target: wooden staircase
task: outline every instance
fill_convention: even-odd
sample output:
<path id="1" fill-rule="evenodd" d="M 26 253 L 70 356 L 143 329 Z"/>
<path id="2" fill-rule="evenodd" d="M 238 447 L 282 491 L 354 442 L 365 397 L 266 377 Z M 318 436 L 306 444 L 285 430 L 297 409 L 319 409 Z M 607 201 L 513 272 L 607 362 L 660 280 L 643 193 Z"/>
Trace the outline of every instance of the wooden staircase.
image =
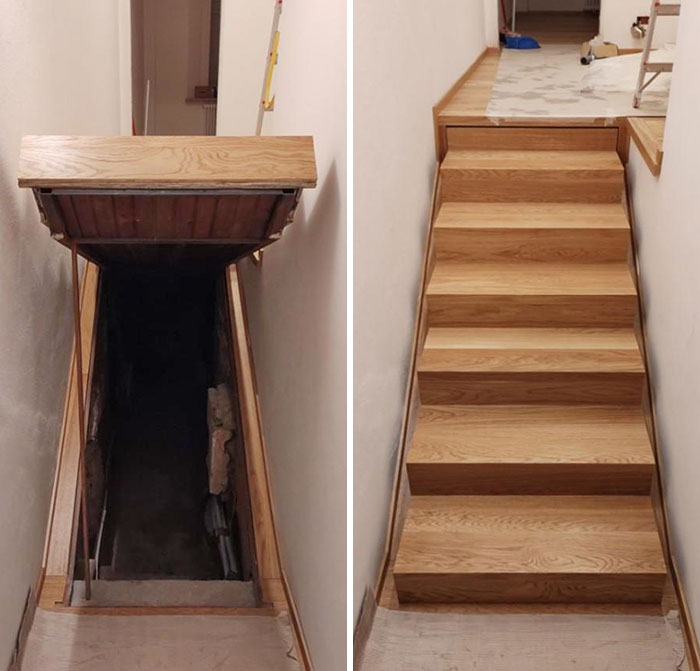
<path id="1" fill-rule="evenodd" d="M 636 336 L 637 292 L 628 261 L 630 231 L 624 201 L 624 170 L 616 151 L 616 129 L 449 128 L 448 151 L 441 165 L 430 277 L 425 291 L 427 328 L 416 370 L 422 405 L 406 463 L 411 497 L 392 574 L 400 603 L 659 603 L 667 572 L 649 493 L 655 465 L 642 407 L 646 384 L 645 367 Z"/>

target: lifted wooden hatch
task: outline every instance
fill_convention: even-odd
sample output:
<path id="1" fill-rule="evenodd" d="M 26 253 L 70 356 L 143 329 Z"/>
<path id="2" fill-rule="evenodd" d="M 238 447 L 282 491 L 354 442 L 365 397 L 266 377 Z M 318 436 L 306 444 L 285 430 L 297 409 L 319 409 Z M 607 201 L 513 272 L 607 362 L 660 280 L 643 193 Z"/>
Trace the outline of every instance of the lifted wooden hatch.
<path id="1" fill-rule="evenodd" d="M 291 221 L 302 189 L 316 186 L 316 170 L 312 137 L 228 137 L 142 136 L 94 137 L 74 136 L 26 136 L 22 142 L 18 186 L 33 188 L 45 224 L 53 236 L 67 247 L 78 246 L 82 254 L 101 265 L 143 265 L 177 260 L 185 265 L 227 264 L 275 241 Z"/>

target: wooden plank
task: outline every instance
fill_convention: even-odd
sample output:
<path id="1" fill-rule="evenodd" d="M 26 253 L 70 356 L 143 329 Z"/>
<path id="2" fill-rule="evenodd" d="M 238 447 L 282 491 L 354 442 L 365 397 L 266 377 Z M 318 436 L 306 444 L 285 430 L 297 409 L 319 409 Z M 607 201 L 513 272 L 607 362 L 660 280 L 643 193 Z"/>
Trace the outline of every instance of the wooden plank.
<path id="1" fill-rule="evenodd" d="M 491 293 L 443 293 L 434 287 L 428 297 L 428 316 L 430 324 L 450 326 L 509 326 L 532 327 L 549 326 L 616 327 L 633 325 L 637 315 L 637 304 L 635 296 L 623 294 L 607 294 L 599 293 L 559 295 L 553 293 L 546 295 L 508 294 L 498 295 Z"/>
<path id="2" fill-rule="evenodd" d="M 136 236 L 135 219 L 135 209 L 134 196 L 128 195 L 122 196 L 113 196 L 117 234 L 117 238 L 132 238 Z"/>
<path id="3" fill-rule="evenodd" d="M 460 295 L 472 293 L 482 295 L 582 296 L 596 294 L 636 297 L 635 285 L 626 263 L 602 264 L 540 264 L 473 263 L 469 264 L 437 264 L 427 289 L 428 297 L 438 294 Z"/>
<path id="4" fill-rule="evenodd" d="M 121 136 L 105 137 L 71 136 L 25 136 L 22 141 L 19 172 L 19 186 L 24 187 L 69 188 L 292 188 L 315 187 L 317 179 L 312 137 Z"/>
<path id="5" fill-rule="evenodd" d="M 629 117 L 627 120 L 627 126 L 631 136 L 653 175 L 659 176 L 663 158 L 663 141 L 665 126 L 665 117 Z"/>
<path id="6" fill-rule="evenodd" d="M 78 508 L 80 448 L 78 416 L 76 365 L 73 354 L 70 372 L 57 465 L 49 517 L 43 564 L 44 577 L 39 602 L 54 601 L 58 596 L 58 590 L 64 589 L 61 599 L 65 599 L 72 573 L 72 558 L 77 530 L 75 523 Z M 81 324 L 83 361 L 90 364 L 83 367 L 83 386 L 85 398 L 89 398 L 90 393 L 99 278 L 99 270 L 93 263 L 86 266 L 81 287 Z"/>
<path id="7" fill-rule="evenodd" d="M 654 459 L 640 409 L 632 406 L 551 406 L 536 405 L 459 406 L 422 406 L 407 461 L 407 470 L 413 494 L 649 494 L 654 467 Z"/>
<path id="8" fill-rule="evenodd" d="M 397 590 L 402 601 L 552 602 L 557 601 L 659 603 L 667 571 L 648 497 L 622 496 L 431 496 L 412 497 L 394 569 Z"/>
<path id="9" fill-rule="evenodd" d="M 236 366 L 236 373 L 250 494 L 251 508 L 254 529 L 256 561 L 263 601 L 279 606 L 287 606 L 281 583 L 281 570 L 270 488 L 254 372 L 254 367 L 245 318 L 243 293 L 236 268 L 232 265 L 228 269 L 228 278 L 229 305 Z"/>
<path id="10" fill-rule="evenodd" d="M 449 371 L 419 371 L 420 396 L 423 403 L 432 405 L 453 404 L 509 404 L 532 403 L 563 404 L 577 403 L 586 404 L 640 404 L 644 383 L 644 374 L 639 372 L 602 373 L 598 372 L 567 372 L 563 373 L 541 372 L 509 373 L 456 373 Z"/>
<path id="11" fill-rule="evenodd" d="M 555 127 L 539 128 L 500 128 L 489 126 L 485 127 L 448 127 L 446 131 L 449 150 L 499 150 L 522 151 L 616 151 L 618 128 L 574 128 L 570 127 L 560 128 Z"/>
<path id="12" fill-rule="evenodd" d="M 531 261 L 601 263 L 614 261 L 626 262 L 629 249 L 630 231 L 622 204 L 516 203 L 496 203 L 444 202 L 440 210 L 435 226 L 436 261 L 441 262 L 508 262 Z"/>
<path id="13" fill-rule="evenodd" d="M 449 150 L 442 164 L 443 198 L 448 201 L 585 202 L 599 202 L 620 203 L 623 194 L 624 174 L 622 165 L 615 151 L 598 152 L 594 151 L 523 151 Z"/>

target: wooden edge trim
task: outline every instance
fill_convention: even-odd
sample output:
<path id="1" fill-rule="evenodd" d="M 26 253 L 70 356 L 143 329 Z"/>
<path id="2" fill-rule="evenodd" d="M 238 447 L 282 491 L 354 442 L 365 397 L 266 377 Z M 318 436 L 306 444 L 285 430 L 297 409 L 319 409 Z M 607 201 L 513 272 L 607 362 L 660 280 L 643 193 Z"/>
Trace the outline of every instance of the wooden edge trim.
<path id="1" fill-rule="evenodd" d="M 438 162 L 441 161 L 444 154 L 445 147 L 440 136 L 440 130 L 439 115 L 458 91 L 481 63 L 488 54 L 499 51 L 498 47 L 486 47 L 477 57 L 474 61 L 461 76 L 457 79 L 443 96 L 433 107 L 433 121 L 435 140 L 436 158 Z"/>
<path id="2" fill-rule="evenodd" d="M 413 406 L 414 395 L 418 392 L 415 382 L 415 374 L 420 346 L 420 327 L 425 309 L 424 297 L 430 273 L 430 254 L 433 237 L 434 223 L 440 203 L 439 197 L 440 181 L 440 164 L 436 163 L 425 241 L 420 283 L 416 299 L 416 309 L 408 374 L 406 384 L 403 415 L 397 455 L 385 545 L 380 564 L 379 573 L 374 590 L 375 597 L 381 594 L 390 565 L 391 554 L 396 530 L 397 518 L 401 492 L 400 487 L 402 470 L 406 455 L 409 438 L 408 432 Z"/>
<path id="3" fill-rule="evenodd" d="M 700 649 L 696 632 L 676 562 L 670 529 L 667 503 L 664 490 L 663 467 L 660 457 L 660 443 L 653 391 L 652 371 L 647 343 L 646 319 L 644 297 L 637 251 L 636 224 L 630 192 L 628 170 L 625 162 L 624 166 L 625 178 L 625 204 L 630 224 L 632 256 L 637 288 L 637 296 L 641 337 L 641 347 L 646 369 L 646 393 L 650 415 L 651 428 L 650 437 L 655 458 L 655 476 L 652 485 L 659 510 L 661 521 L 659 529 L 669 572 L 677 599 L 686 648 L 692 671 L 700 671 Z"/>
<path id="4" fill-rule="evenodd" d="M 38 606 L 43 611 L 83 615 L 134 616 L 163 615 L 193 615 L 202 616 L 206 615 L 223 616 L 261 616 L 274 617 L 279 612 L 274 608 L 205 607 L 204 606 L 194 607 L 181 606 L 175 607 L 133 606 L 104 607 L 96 606 L 42 606 Z"/>
<path id="5" fill-rule="evenodd" d="M 306 671 L 314 670 L 296 605 L 285 574 L 283 570 L 275 521 L 257 388 L 255 374 L 253 353 L 248 333 L 244 291 L 236 265 L 232 264 L 227 267 L 227 286 L 241 416 L 253 520 L 255 548 L 258 572 L 263 600 L 272 603 L 276 609 L 285 609 L 289 614 L 300 663 Z"/>
<path id="6" fill-rule="evenodd" d="M 652 174 L 656 176 L 660 174 L 663 158 L 663 148 L 649 132 L 646 125 L 646 118 L 636 117 L 628 117 L 625 124 L 630 135 Z"/>
<path id="7" fill-rule="evenodd" d="M 77 386 L 75 350 L 75 342 L 73 342 L 68 383 L 65 397 L 63 418 L 48 517 L 42 564 L 35 591 L 37 603 L 42 606 L 65 600 L 71 584 L 72 572 L 71 558 L 75 555 L 72 550 L 75 539 L 75 503 L 79 495 L 78 470 L 66 485 L 66 463 L 70 450 L 80 446 L 70 437 L 75 433 L 74 426 L 77 420 L 77 408 L 76 404 Z M 99 268 L 94 264 L 88 262 L 84 268 L 80 295 L 83 360 L 90 363 L 84 373 L 86 380 L 83 390 L 86 400 L 90 396 L 95 345 L 99 275 Z M 65 519 L 56 517 L 61 485 L 68 487 L 64 495 L 74 503 Z M 55 538 L 69 536 L 68 554 L 56 565 L 52 554 L 61 552 L 55 546 Z"/>

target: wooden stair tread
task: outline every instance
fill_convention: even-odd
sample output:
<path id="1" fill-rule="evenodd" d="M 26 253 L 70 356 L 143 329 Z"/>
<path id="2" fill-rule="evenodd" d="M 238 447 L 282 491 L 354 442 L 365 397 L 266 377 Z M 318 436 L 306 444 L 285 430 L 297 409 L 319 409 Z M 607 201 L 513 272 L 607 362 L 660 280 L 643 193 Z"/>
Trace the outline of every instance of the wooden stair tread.
<path id="1" fill-rule="evenodd" d="M 627 406 L 561 406 L 544 405 L 464 406 L 456 405 L 422 406 L 407 459 L 407 464 L 468 464 L 655 464 L 641 408 Z"/>
<path id="2" fill-rule="evenodd" d="M 412 496 L 394 568 L 395 577 L 404 574 L 559 574 L 648 574 L 665 575 L 666 568 L 649 497 L 618 496 Z"/>
<path id="3" fill-rule="evenodd" d="M 484 372 L 518 373 L 523 372 L 631 372 L 644 373 L 644 367 L 634 333 L 631 329 L 465 328 L 431 328 L 428 333 L 421 359 L 418 366 L 418 372 L 451 372 L 455 373 Z"/>
<path id="4" fill-rule="evenodd" d="M 521 150 L 452 150 L 448 151 L 442 163 L 441 170 L 485 170 L 498 171 L 502 170 L 524 172 L 552 171 L 563 172 L 571 171 L 576 172 L 600 171 L 620 173 L 624 170 L 619 157 L 615 151 L 553 151 Z"/>
<path id="5" fill-rule="evenodd" d="M 589 295 L 593 294 L 635 296 L 636 290 L 627 263 L 582 264 L 531 263 L 438 263 L 434 269 L 426 290 L 426 296 L 445 294 L 455 295 L 466 294 L 495 295 Z"/>
<path id="6" fill-rule="evenodd" d="M 622 203 L 541 203 L 519 202 L 443 202 L 434 223 L 436 229 L 596 229 L 630 229 Z"/>

